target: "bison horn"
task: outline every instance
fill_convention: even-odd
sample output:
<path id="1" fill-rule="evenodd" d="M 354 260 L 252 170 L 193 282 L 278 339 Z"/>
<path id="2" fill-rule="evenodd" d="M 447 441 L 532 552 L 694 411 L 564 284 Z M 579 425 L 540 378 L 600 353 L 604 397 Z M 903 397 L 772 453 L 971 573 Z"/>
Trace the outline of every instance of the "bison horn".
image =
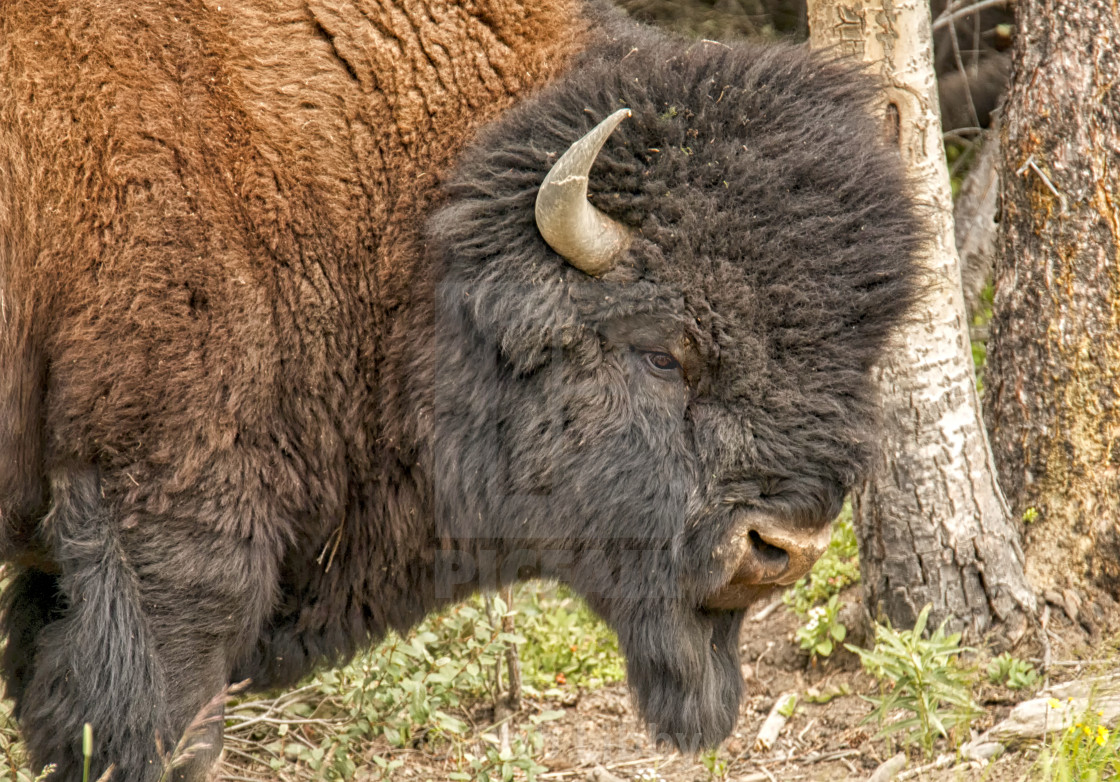
<path id="1" fill-rule="evenodd" d="M 535 207 L 535 217 L 538 230 L 549 246 L 576 268 L 590 275 L 598 276 L 610 270 L 629 245 L 630 233 L 626 228 L 597 209 L 586 200 L 589 172 L 604 142 L 624 118 L 631 116 L 630 109 L 620 109 L 612 114 L 572 145 L 554 165 L 545 178 L 538 192 Z"/>

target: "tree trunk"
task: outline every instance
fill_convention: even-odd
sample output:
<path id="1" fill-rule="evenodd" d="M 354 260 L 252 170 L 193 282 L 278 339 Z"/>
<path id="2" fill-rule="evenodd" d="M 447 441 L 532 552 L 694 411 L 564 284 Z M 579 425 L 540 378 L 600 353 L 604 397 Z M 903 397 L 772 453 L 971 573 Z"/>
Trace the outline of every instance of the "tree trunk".
<path id="1" fill-rule="evenodd" d="M 982 293 L 992 274 L 997 250 L 999 186 L 1000 171 L 1002 160 L 999 143 L 999 122 L 997 118 L 983 135 L 979 155 L 974 159 L 954 206 L 955 241 L 961 265 L 962 285 L 967 312 L 971 320 L 982 308 Z"/>
<path id="2" fill-rule="evenodd" d="M 998 621 L 1025 627 L 1025 617 L 1035 610 L 1035 598 L 1025 579 L 1019 537 L 995 480 L 990 451 L 980 421 L 953 228 L 951 193 L 942 149 L 927 0 L 809 0 L 810 45 L 869 62 L 887 84 L 879 107 L 886 136 L 898 147 L 922 203 L 928 203 L 932 230 L 926 259 L 928 268 L 927 292 L 914 316 L 877 372 L 883 406 L 882 453 L 871 477 L 853 496 L 864 586 L 872 616 L 884 616 L 897 626 L 911 626 L 923 605 L 932 603 L 934 623 L 946 618 L 974 638 Z"/>
<path id="3" fill-rule="evenodd" d="M 1012 85 L 1004 113 L 1001 250 L 997 255 L 996 285 L 985 402 L 999 474 L 1015 514 L 1024 521 L 1029 574 L 1037 585 L 1052 586 L 1104 585 L 1115 595 L 1120 585 L 1120 119 L 1120 17 L 1115 0 L 1020 0 Z"/>

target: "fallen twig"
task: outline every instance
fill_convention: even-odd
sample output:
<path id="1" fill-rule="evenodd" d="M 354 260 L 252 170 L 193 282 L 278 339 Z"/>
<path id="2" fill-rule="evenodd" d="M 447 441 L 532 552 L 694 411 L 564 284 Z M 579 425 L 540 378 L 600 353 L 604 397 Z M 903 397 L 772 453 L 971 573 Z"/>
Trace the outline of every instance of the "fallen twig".
<path id="1" fill-rule="evenodd" d="M 593 782 L 624 782 L 621 778 L 613 774 L 601 765 L 593 767 L 589 775 L 589 779 Z"/>
<path id="2" fill-rule="evenodd" d="M 850 749 L 846 750 L 840 750 L 828 753 L 812 752 L 803 756 L 792 758 L 790 762 L 807 765 L 825 762 L 829 762 L 863 754 L 860 750 Z"/>
<path id="3" fill-rule="evenodd" d="M 649 764 L 657 764 L 665 758 L 661 755 L 626 761 L 622 761 L 608 764 L 598 764 L 591 766 L 585 764 L 574 768 L 561 771 L 549 772 L 537 775 L 537 779 L 557 779 L 586 774 L 596 768 L 601 768 L 605 770 L 612 770 L 636 765 Z"/>
<path id="4" fill-rule="evenodd" d="M 927 772 L 947 767 L 953 764 L 955 760 L 955 756 L 950 754 L 946 754 L 938 757 L 936 761 L 906 771 L 898 775 L 899 782 L 916 777 Z"/>
<path id="5" fill-rule="evenodd" d="M 778 697 L 761 727 L 758 734 L 754 746 L 757 751 L 767 751 L 772 748 L 780 733 L 788 720 L 787 712 L 797 696 L 792 692 L 787 692 Z"/>
<path id="6" fill-rule="evenodd" d="M 768 617 L 779 607 L 784 603 L 781 597 L 777 597 L 766 606 L 750 617 L 750 622 L 755 623 L 763 621 Z"/>
<path id="7" fill-rule="evenodd" d="M 907 762 L 907 756 L 903 753 L 898 753 L 887 760 L 878 766 L 868 779 L 867 782 L 888 782 L 896 777 L 900 771 L 904 768 Z"/>
<path id="8" fill-rule="evenodd" d="M 1006 6 L 1009 0 L 977 0 L 977 1 L 954 12 L 941 14 L 932 22 L 932 30 L 935 31 L 952 24 L 958 19 L 967 16 L 975 14 L 988 7 Z"/>

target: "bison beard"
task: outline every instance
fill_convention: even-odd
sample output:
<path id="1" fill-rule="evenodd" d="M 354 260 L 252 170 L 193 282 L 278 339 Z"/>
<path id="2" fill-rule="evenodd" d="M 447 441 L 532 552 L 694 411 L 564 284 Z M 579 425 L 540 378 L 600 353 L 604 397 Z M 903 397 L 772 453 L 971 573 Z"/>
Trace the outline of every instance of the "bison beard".
<path id="1" fill-rule="evenodd" d="M 867 109 L 873 87 L 862 75 L 794 48 L 685 43 L 630 24 L 607 10 L 541 2 L 467 19 L 471 42 L 507 21 L 492 56 L 531 59 L 481 75 L 457 66 L 443 75 L 439 91 L 469 80 L 461 105 L 479 113 L 467 122 L 444 91 L 417 117 L 409 90 L 386 97 L 367 82 L 359 43 L 380 35 L 339 10 L 347 3 L 297 5 L 292 24 L 267 35 L 309 30 L 313 43 L 258 70 L 255 37 L 224 39 L 200 4 L 177 5 L 174 34 L 153 44 L 170 71 L 117 68 L 40 41 L 130 21 L 75 2 L 89 25 L 62 25 L 32 1 L 0 5 L 0 161 L 0 413 L 0 551 L 15 577 L 3 596 L 3 674 L 36 764 L 57 763 L 61 780 L 81 776 L 81 724 L 94 723 L 93 777 L 115 763 L 118 780 L 157 780 L 168 749 L 229 681 L 250 678 L 256 688 L 284 686 L 322 665 L 344 661 L 392 628 L 405 630 L 433 608 L 477 589 L 537 574 L 569 581 L 618 633 L 638 707 L 659 740 L 690 751 L 716 744 L 733 729 L 739 706 L 738 633 L 745 607 L 808 570 L 847 489 L 863 475 L 873 454 L 875 410 L 871 368 L 916 296 L 922 221 Z M 619 121 L 589 171 L 562 168 L 557 180 L 589 184 L 590 198 L 537 210 L 542 183 L 563 153 L 610 116 Z M 259 106 L 295 92 L 317 121 L 280 127 Z M 206 722 L 208 747 L 172 773 L 179 780 L 202 780 L 220 745 L 220 722 Z M 315 78 L 261 82 L 304 56 L 322 55 Z M 539 51 L 559 39 L 575 41 L 559 77 Z M 387 97 L 398 125 L 381 137 L 368 107 Z M 607 249 L 556 234 L 578 224 L 611 238 Z M 153 30 L 170 29 L 167 9 L 137 5 Z M 536 15 L 571 21 L 568 37 L 533 24 Z M 135 50 L 81 45 L 126 61 Z M 340 119 L 338 135 L 303 136 Z M 343 98 L 314 93 L 329 81 Z M 466 143 L 466 129 L 494 119 Z M 48 53 L 56 70 L 35 70 Z M 452 17 L 426 33 L 446 34 Z"/>

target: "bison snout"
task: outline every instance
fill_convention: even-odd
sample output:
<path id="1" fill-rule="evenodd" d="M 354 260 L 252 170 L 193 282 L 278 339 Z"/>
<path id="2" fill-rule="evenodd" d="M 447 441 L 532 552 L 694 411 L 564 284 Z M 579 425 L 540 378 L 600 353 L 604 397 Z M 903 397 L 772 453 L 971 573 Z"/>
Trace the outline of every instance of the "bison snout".
<path id="1" fill-rule="evenodd" d="M 769 586 L 784 586 L 792 584 L 808 572 L 827 547 L 830 539 L 830 524 L 811 530 L 798 529 L 786 521 L 752 518 L 734 532 L 727 546 L 717 553 L 717 557 L 724 561 L 732 574 L 726 584 L 704 600 L 704 607 L 712 609 L 735 609 L 748 607 Z"/>

